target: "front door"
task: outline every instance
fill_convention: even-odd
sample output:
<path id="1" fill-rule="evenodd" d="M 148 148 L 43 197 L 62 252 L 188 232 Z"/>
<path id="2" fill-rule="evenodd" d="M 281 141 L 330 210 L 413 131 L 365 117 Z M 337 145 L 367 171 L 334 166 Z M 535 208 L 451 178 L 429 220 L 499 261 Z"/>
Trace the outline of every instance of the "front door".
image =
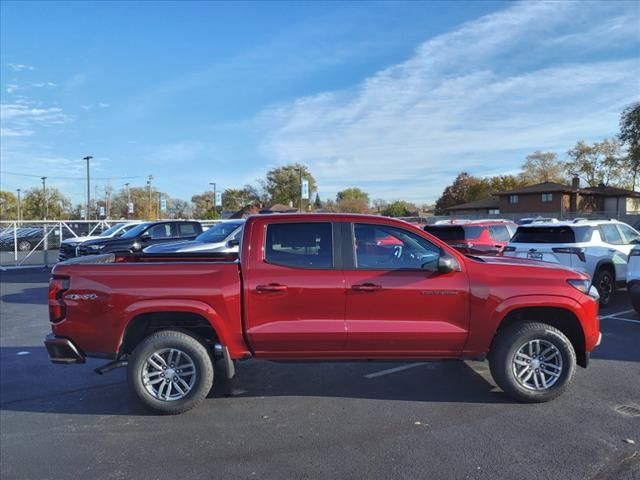
<path id="1" fill-rule="evenodd" d="M 461 352 L 466 341 L 469 325 L 469 286 L 467 274 L 463 270 L 444 273 L 438 272 L 438 260 L 441 254 L 441 249 L 419 234 L 405 229 L 375 224 L 353 224 L 353 266 L 344 272 L 346 285 L 346 305 L 347 349 L 356 352 L 366 352 L 374 356 L 454 356 Z"/>
<path id="2" fill-rule="evenodd" d="M 262 251 L 252 251 L 245 280 L 246 322 L 246 331 L 253 350 L 260 356 L 272 358 L 294 358 L 320 356 L 330 357 L 344 349 L 346 341 L 344 314 L 345 303 L 344 284 L 341 270 L 335 268 L 333 224 L 329 222 L 298 222 L 269 222 L 263 227 L 255 227 L 251 234 L 262 237 L 259 242 L 252 241 L 252 245 L 263 245 Z"/>

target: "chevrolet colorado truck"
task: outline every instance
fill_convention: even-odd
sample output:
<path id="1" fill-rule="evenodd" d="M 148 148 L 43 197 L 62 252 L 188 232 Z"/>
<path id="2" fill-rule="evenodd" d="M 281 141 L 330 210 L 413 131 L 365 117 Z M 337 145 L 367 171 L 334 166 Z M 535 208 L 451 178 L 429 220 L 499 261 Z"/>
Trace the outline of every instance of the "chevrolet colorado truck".
<path id="1" fill-rule="evenodd" d="M 254 358 L 281 361 L 489 359 L 492 376 L 505 393 L 521 402 L 545 402 L 558 396 L 569 386 L 578 365 L 586 367 L 592 350 L 599 344 L 598 294 L 587 275 L 562 266 L 523 259 L 466 256 L 421 229 L 399 220 L 376 216 L 329 214 L 252 215 L 245 223 L 239 253 L 111 254 L 80 257 L 55 265 L 47 294 L 52 332 L 44 341 L 52 361 L 58 363 L 83 363 L 88 356 L 111 360 L 98 373 L 126 365 L 129 385 L 143 404 L 156 413 L 173 414 L 189 410 L 203 401 L 214 384 L 214 360 L 221 359 L 226 377 L 234 377 L 236 360 Z"/>

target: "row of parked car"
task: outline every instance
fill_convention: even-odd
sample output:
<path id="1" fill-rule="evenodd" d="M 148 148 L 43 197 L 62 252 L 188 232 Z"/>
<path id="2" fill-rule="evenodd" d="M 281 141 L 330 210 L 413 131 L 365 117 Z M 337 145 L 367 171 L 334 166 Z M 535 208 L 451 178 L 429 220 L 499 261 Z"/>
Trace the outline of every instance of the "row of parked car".
<path id="1" fill-rule="evenodd" d="M 151 253 L 194 252 L 230 252 L 237 251 L 239 242 L 239 236 L 244 220 L 231 220 L 218 223 L 204 231 L 200 222 L 194 221 L 175 221 L 140 222 L 134 223 L 118 223 L 98 235 L 72 238 L 63 241 L 60 249 L 59 260 L 63 261 L 78 256 L 107 253 L 134 253 L 138 252 Z"/>
<path id="2" fill-rule="evenodd" d="M 571 221 L 559 221 L 555 219 L 544 219 L 544 221 L 535 220 L 518 225 L 506 220 L 467 221 L 461 220 L 424 226 L 425 230 L 468 255 L 499 255 L 563 265 L 590 275 L 600 295 L 600 302 L 603 307 L 610 303 L 616 288 L 627 286 L 636 310 L 640 310 L 640 233 L 629 225 L 615 220 L 596 220 L 578 219 Z"/>

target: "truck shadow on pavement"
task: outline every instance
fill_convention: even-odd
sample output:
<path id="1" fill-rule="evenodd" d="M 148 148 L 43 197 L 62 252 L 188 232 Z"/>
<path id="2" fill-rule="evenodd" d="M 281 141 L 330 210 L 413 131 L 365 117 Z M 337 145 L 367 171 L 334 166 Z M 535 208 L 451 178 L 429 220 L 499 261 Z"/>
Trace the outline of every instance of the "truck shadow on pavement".
<path id="1" fill-rule="evenodd" d="M 454 402 L 492 404 L 513 402 L 484 378 L 486 364 L 478 364 L 472 368 L 467 364 L 455 361 L 424 364 L 392 374 L 373 378 L 364 378 L 369 373 L 404 365 L 400 363 L 365 362 L 285 364 L 254 360 L 239 364 L 237 377 L 232 380 L 225 379 L 220 365 L 216 365 L 216 382 L 204 405 L 211 405 L 221 401 L 228 407 L 227 397 L 249 398 L 262 397 L 323 397 L 422 402 Z M 0 352 L 0 410 L 38 413 L 92 415 L 128 415 L 141 416 L 150 415 L 134 397 L 127 386 L 125 369 L 119 369 L 102 376 L 95 374 L 93 369 L 105 362 L 92 360 L 82 365 L 55 365 L 50 363 L 44 347 L 1 347 Z"/>
<path id="2" fill-rule="evenodd" d="M 29 288 L 24 288 L 21 292 L 2 295 L 1 299 L 3 302 L 30 305 L 47 305 L 48 301 L 47 299 L 48 287 L 31 287 Z"/>

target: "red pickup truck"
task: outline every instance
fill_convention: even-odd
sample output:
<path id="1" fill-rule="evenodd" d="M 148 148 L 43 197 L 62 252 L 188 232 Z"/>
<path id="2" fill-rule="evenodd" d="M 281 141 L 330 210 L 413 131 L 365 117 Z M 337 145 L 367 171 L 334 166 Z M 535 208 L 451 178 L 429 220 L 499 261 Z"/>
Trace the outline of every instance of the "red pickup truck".
<path id="1" fill-rule="evenodd" d="M 83 363 L 86 356 L 111 359 L 99 372 L 127 365 L 129 385 L 146 406 L 158 413 L 180 413 L 196 406 L 206 397 L 214 382 L 213 360 L 222 359 L 229 379 L 235 374 L 235 361 L 252 357 L 274 360 L 385 360 L 488 359 L 495 382 L 511 397 L 524 402 L 544 402 L 561 395 L 573 378 L 577 364 L 586 368 L 590 353 L 600 341 L 597 293 L 586 275 L 557 265 L 516 259 L 466 256 L 426 232 L 403 221 L 374 216 L 327 214 L 290 214 L 250 216 L 244 228 L 239 254 L 110 254 L 85 257 L 58 264 L 53 270 L 49 290 L 49 310 L 52 333 L 44 341 L 53 363 Z"/>

